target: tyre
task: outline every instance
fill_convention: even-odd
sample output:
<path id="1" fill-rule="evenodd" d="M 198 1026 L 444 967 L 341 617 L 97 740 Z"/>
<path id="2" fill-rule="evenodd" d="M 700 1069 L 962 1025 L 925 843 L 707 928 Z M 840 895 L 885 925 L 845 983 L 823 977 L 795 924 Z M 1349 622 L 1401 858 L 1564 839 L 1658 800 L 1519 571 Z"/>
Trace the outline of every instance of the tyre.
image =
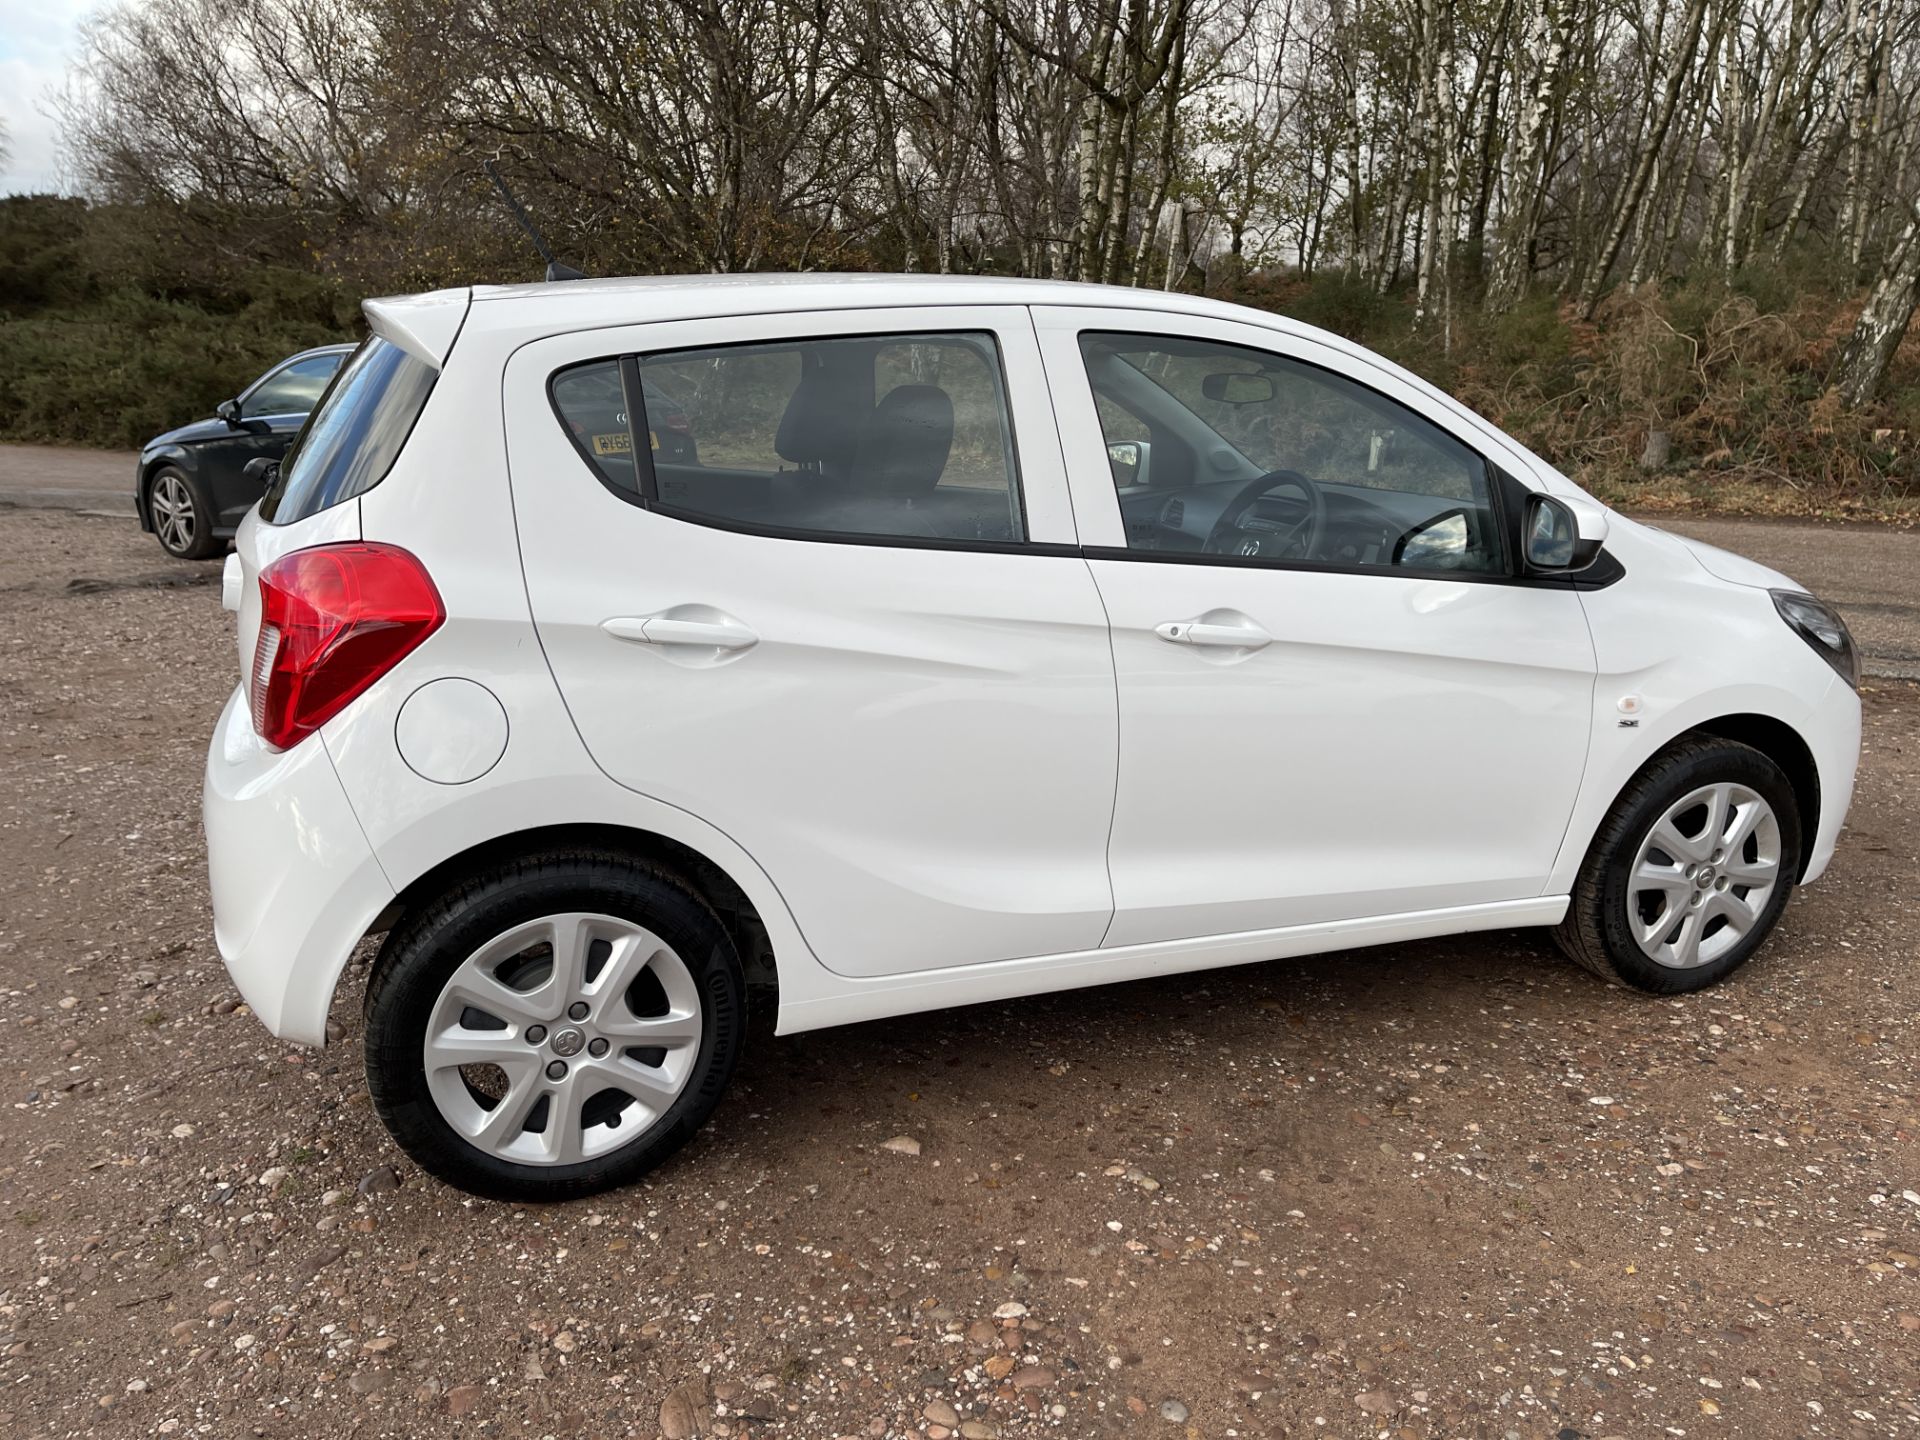
<path id="1" fill-rule="evenodd" d="M 1790 897 L 1802 858 L 1800 820 L 1792 784 L 1774 762 L 1751 746 L 1704 735 L 1680 740 L 1656 757 L 1623 792 L 1601 826 L 1580 871 L 1567 916 L 1554 935 L 1569 957 L 1603 978 L 1655 994 L 1687 993 L 1710 987 L 1745 963 L 1771 932 Z"/>
<path id="2" fill-rule="evenodd" d="M 169 554 L 182 559 L 204 559 L 213 556 L 223 545 L 213 534 L 212 510 L 198 484 L 182 470 L 170 465 L 157 469 L 149 486 L 148 506 L 155 533 L 162 546 Z"/>
<path id="3" fill-rule="evenodd" d="M 731 1076 L 745 1029 L 742 965 L 722 924 L 674 873 L 610 852 L 564 851 L 519 859 L 467 879 L 396 927 L 381 950 L 366 994 L 366 1067 L 373 1106 L 400 1146 L 427 1171 L 472 1194 L 517 1201 L 554 1201 L 587 1195 L 636 1180 L 678 1150 L 710 1115 Z"/>

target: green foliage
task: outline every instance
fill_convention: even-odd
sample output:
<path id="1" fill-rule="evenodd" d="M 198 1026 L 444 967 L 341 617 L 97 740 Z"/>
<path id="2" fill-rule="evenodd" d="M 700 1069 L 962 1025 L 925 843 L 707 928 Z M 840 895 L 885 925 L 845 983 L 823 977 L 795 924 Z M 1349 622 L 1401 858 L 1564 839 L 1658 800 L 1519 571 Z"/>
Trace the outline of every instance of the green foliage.
<path id="1" fill-rule="evenodd" d="M 335 281 L 282 264 L 260 263 L 237 267 L 228 281 L 202 258 L 190 270 L 177 237 L 141 235 L 124 214 L 50 196 L 0 200 L 0 439 L 132 448 L 162 431 L 207 414 L 284 354 L 309 346 L 358 336 L 356 311 Z"/>
<path id="2" fill-rule="evenodd" d="M 1241 302 L 1281 311 L 1298 320 L 1363 344 L 1376 345 L 1405 330 L 1402 301 L 1379 292 L 1370 282 L 1343 270 L 1322 274 L 1292 287 L 1252 284 Z"/>

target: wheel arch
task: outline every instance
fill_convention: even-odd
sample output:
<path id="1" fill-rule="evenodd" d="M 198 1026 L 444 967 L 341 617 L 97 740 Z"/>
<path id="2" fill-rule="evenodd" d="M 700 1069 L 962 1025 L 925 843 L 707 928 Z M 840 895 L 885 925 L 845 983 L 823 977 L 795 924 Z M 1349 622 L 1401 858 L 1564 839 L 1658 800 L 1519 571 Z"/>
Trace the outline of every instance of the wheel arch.
<path id="1" fill-rule="evenodd" d="M 1800 864 L 1796 882 L 1804 875 L 1815 848 L 1819 828 L 1822 797 L 1818 767 L 1811 747 L 1795 728 L 1776 717 L 1758 713 L 1734 713 L 1711 719 L 1696 725 L 1676 740 L 1696 735 L 1708 735 L 1746 745 L 1764 754 L 1783 770 L 1793 787 L 1800 826 Z"/>
<path id="2" fill-rule="evenodd" d="M 136 509 L 142 529 L 150 532 L 153 528 L 150 504 L 153 484 L 159 470 L 169 466 L 178 469 L 191 478 L 198 478 L 198 468 L 192 457 L 192 452 L 181 446 L 170 446 L 142 457 L 137 474 Z"/>
<path id="3" fill-rule="evenodd" d="M 393 929 L 411 912 L 465 877 L 498 862 L 544 851 L 585 848 L 621 854 L 670 869 L 712 910 L 735 943 L 750 991 L 778 1008 L 779 978 L 774 948 L 761 914 L 746 891 L 724 867 L 683 841 L 641 828 L 605 823 L 567 823 L 541 826 L 493 836 L 439 862 L 404 886 L 366 932 L 369 936 Z"/>

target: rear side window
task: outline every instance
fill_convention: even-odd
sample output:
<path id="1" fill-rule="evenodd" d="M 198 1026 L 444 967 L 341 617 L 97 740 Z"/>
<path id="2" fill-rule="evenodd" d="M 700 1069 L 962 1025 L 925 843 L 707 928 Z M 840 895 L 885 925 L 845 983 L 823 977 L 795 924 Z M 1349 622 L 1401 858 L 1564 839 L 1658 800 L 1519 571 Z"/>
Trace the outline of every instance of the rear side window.
<path id="1" fill-rule="evenodd" d="M 377 335 L 366 341 L 347 361 L 294 441 L 260 507 L 261 519 L 274 524 L 294 523 L 365 492 L 386 477 L 425 405 L 438 371 Z"/>
<path id="2" fill-rule="evenodd" d="M 550 382 L 554 408 L 584 457 L 617 493 L 683 518 L 733 528 L 805 536 L 869 536 L 940 542 L 1020 542 L 1025 533 L 1014 441 L 997 345 L 989 333 L 957 332 L 780 341 L 599 360 L 560 371 Z"/>

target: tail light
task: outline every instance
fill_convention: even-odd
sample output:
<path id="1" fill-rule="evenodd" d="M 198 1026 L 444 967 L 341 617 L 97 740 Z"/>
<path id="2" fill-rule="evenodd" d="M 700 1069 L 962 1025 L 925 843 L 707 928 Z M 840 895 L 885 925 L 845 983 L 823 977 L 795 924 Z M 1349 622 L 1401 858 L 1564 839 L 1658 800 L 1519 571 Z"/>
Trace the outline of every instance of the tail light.
<path id="1" fill-rule="evenodd" d="M 324 724 L 419 645 L 445 621 L 445 610 L 436 588 L 420 561 L 404 549 L 376 543 L 345 543 L 294 551 L 269 564 L 258 577 L 263 608 L 250 683 L 251 714 L 256 732 L 275 749 L 287 750 Z"/>

